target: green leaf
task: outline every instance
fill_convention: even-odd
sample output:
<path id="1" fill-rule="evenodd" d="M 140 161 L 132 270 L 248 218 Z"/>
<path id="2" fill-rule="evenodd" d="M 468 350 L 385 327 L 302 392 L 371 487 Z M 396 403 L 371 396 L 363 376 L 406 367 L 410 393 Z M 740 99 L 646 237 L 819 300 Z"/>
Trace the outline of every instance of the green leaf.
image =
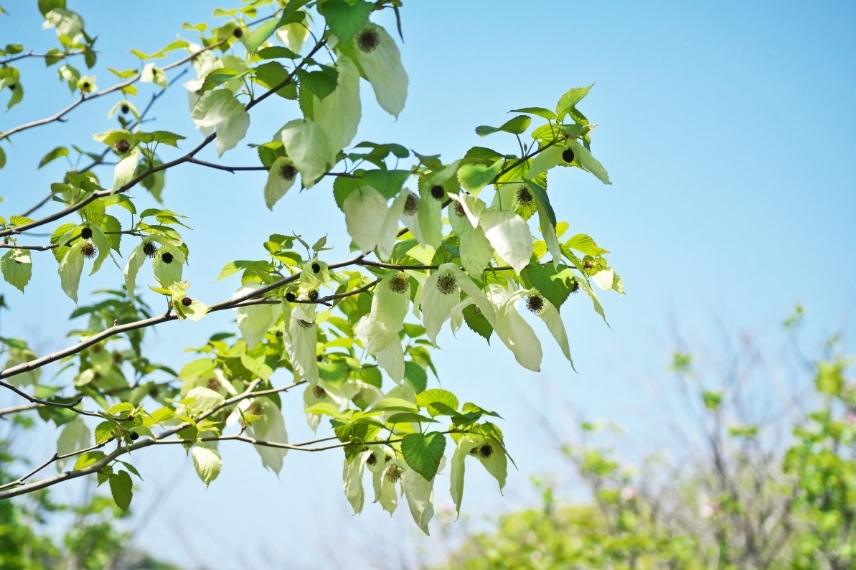
<path id="1" fill-rule="evenodd" d="M 552 111 L 548 109 L 541 107 L 523 107 L 525 108 L 514 109 L 510 112 L 525 113 L 541 117 L 551 121 L 556 119 L 556 114 Z"/>
<path id="2" fill-rule="evenodd" d="M 23 293 L 25 287 L 28 283 L 32 274 L 32 261 L 29 251 L 20 249 L 10 249 L 0 260 L 0 269 L 5 280 Z"/>
<path id="3" fill-rule="evenodd" d="M 427 383 L 427 374 L 424 368 L 415 362 L 407 361 L 405 364 L 405 369 L 404 378 L 411 386 L 417 394 L 425 390 Z"/>
<path id="4" fill-rule="evenodd" d="M 246 33 L 242 35 L 241 40 L 248 52 L 255 52 L 284 22 L 285 17 L 284 15 L 277 19 L 268 20 L 253 29 L 250 33 Z"/>
<path id="5" fill-rule="evenodd" d="M 58 146 L 49 152 L 40 160 L 37 168 L 39 169 L 56 159 L 64 156 L 68 156 L 69 152 L 67 147 L 62 146 Z"/>
<path id="6" fill-rule="evenodd" d="M 132 498 L 132 490 L 133 484 L 129 473 L 123 470 L 110 476 L 109 483 L 110 488 L 114 501 L 118 507 L 124 511 L 128 511 Z"/>
<path id="7" fill-rule="evenodd" d="M 318 10 L 325 18 L 329 27 L 339 40 L 343 43 L 349 42 L 353 36 L 367 24 L 369 16 L 373 10 L 373 4 L 360 0 L 349 3 L 339 0 L 331 0 L 319 5 Z"/>
<path id="8" fill-rule="evenodd" d="M 448 413 L 444 408 L 443 412 L 432 404 L 440 403 L 456 412 L 459 404 L 458 398 L 453 393 L 443 389 L 438 389 L 434 389 L 426 390 L 417 395 L 417 404 L 428 411 L 431 416 L 442 415 Z"/>
<path id="9" fill-rule="evenodd" d="M 436 474 L 444 453 L 446 442 L 445 436 L 440 433 L 432 432 L 425 435 L 416 433 L 406 435 L 403 439 L 401 445 L 402 453 L 407 464 L 427 481 L 431 481 Z"/>
<path id="10" fill-rule="evenodd" d="M 256 52 L 257 56 L 262 59 L 278 59 L 282 58 L 289 59 L 296 59 L 300 57 L 297 53 L 283 46 L 270 46 L 261 49 Z"/>
<path id="11" fill-rule="evenodd" d="M 500 127 L 493 127 L 484 125 L 476 127 L 475 131 L 478 135 L 483 136 L 498 132 L 505 132 L 513 134 L 522 134 L 528 129 L 531 123 L 531 117 L 524 115 L 519 115 L 502 124 Z"/>
<path id="12" fill-rule="evenodd" d="M 169 131 L 161 130 L 150 132 L 140 132 L 136 133 L 136 138 L 138 142 L 150 143 L 154 142 L 161 143 L 177 148 L 178 146 L 178 142 L 185 139 L 186 137 Z"/>
<path id="13" fill-rule="evenodd" d="M 319 70 L 309 72 L 301 70 L 298 71 L 298 77 L 301 88 L 307 89 L 320 99 L 324 99 L 336 89 L 338 77 L 338 73 L 335 68 L 328 66 L 324 66 Z"/>
<path id="14" fill-rule="evenodd" d="M 464 320 L 468 327 L 474 332 L 482 336 L 485 340 L 489 342 L 493 331 L 493 328 L 490 323 L 478 309 L 475 305 L 469 305 L 463 309 Z"/>
<path id="15" fill-rule="evenodd" d="M 489 165 L 474 163 L 466 163 L 460 166 L 457 173 L 458 182 L 468 191 L 476 193 L 492 182 L 502 168 L 503 159 L 499 159 Z"/>
<path id="16" fill-rule="evenodd" d="M 594 84 L 589 85 L 584 87 L 572 88 L 562 95 L 558 101 L 556 107 L 556 114 L 558 119 L 560 120 L 576 106 L 590 91 Z"/>
<path id="17" fill-rule="evenodd" d="M 593 238 L 585 234 L 576 234 L 563 243 L 567 247 L 579 251 L 585 255 L 598 256 L 609 253 L 609 251 L 597 245 Z"/>
<path id="18" fill-rule="evenodd" d="M 70 247 L 62 259 L 59 266 L 59 274 L 63 291 L 77 304 L 79 283 L 83 267 L 84 258 L 79 245 L 75 244 L 74 246 Z"/>
<path id="19" fill-rule="evenodd" d="M 557 267 L 552 263 L 541 264 L 535 263 L 530 263 L 522 272 L 522 277 L 529 282 L 548 300 L 557 308 L 561 307 L 570 294 L 570 287 L 565 281 L 565 276 L 560 274 L 565 274 L 566 266 L 561 265 Z"/>

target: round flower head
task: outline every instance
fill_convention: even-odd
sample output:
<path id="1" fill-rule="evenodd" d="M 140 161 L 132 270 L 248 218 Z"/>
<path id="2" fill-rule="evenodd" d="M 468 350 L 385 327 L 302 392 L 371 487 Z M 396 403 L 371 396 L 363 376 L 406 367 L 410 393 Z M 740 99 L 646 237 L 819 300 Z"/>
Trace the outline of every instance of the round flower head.
<path id="1" fill-rule="evenodd" d="M 534 294 L 528 296 L 526 304 L 529 311 L 536 314 L 540 313 L 544 306 L 544 299 L 540 295 Z"/>
<path id="2" fill-rule="evenodd" d="M 523 206 L 529 206 L 533 201 L 533 197 L 529 190 L 526 187 L 522 186 L 517 190 L 516 199 L 519 204 Z"/>
<path id="3" fill-rule="evenodd" d="M 395 482 L 399 481 L 403 472 L 401 468 L 394 464 L 388 467 L 386 471 L 385 476 L 390 482 Z"/>
<path id="4" fill-rule="evenodd" d="M 368 28 L 359 33 L 356 39 L 359 49 L 364 53 L 371 53 L 379 45 L 380 41 L 378 32 L 374 29 Z"/>
<path id="5" fill-rule="evenodd" d="M 187 297 L 182 298 L 181 303 L 184 307 L 189 307 L 192 303 L 193 302 L 191 298 L 186 296 Z"/>
<path id="6" fill-rule="evenodd" d="M 88 227 L 84 227 L 81 231 L 81 235 L 80 233 L 81 238 L 85 239 L 89 239 L 92 237 L 93 233 L 92 229 Z"/>
<path id="7" fill-rule="evenodd" d="M 493 447 L 489 444 L 484 444 L 478 448 L 478 452 L 480 456 L 486 458 L 490 457 L 493 453 Z"/>
<path id="8" fill-rule="evenodd" d="M 97 252 L 97 248 L 90 242 L 87 242 L 82 245 L 80 250 L 83 256 L 90 259 L 96 256 Z"/>
<path id="9" fill-rule="evenodd" d="M 164 252 L 161 256 L 161 261 L 166 264 L 171 264 L 174 259 L 174 257 L 172 253 L 168 252 Z"/>
<path id="10" fill-rule="evenodd" d="M 437 200 L 442 200 L 445 195 L 445 192 L 442 186 L 438 184 L 431 186 L 430 192 L 432 197 Z"/>
<path id="11" fill-rule="evenodd" d="M 297 171 L 295 167 L 291 164 L 285 164 L 280 167 L 279 172 L 280 177 L 288 181 L 292 181 L 296 177 Z"/>
<path id="12" fill-rule="evenodd" d="M 143 253 L 148 257 L 153 257 L 157 251 L 157 245 L 153 242 L 145 242 L 143 245 Z"/>
<path id="13" fill-rule="evenodd" d="M 405 202 L 403 211 L 407 215 L 411 216 L 416 214 L 418 210 L 420 204 L 420 200 L 418 196 L 412 192 L 408 192 Z"/>
<path id="14" fill-rule="evenodd" d="M 126 140 L 123 139 L 116 142 L 114 146 L 114 149 L 117 153 L 122 154 L 127 153 L 130 149 L 130 143 Z"/>
<path id="15" fill-rule="evenodd" d="M 318 385 L 317 385 L 313 387 L 313 394 L 315 397 L 320 399 L 325 397 L 327 394 L 324 388 Z"/>
<path id="16" fill-rule="evenodd" d="M 445 295 L 451 294 L 457 291 L 458 287 L 455 276 L 448 272 L 447 272 L 440 275 L 437 279 L 436 285 L 438 290 Z"/>
<path id="17" fill-rule="evenodd" d="M 388 283 L 391 290 L 396 293 L 401 294 L 405 293 L 408 288 L 408 279 L 407 275 L 403 272 L 398 272 L 390 279 Z"/>
<path id="18" fill-rule="evenodd" d="M 569 163 L 573 161 L 575 157 L 573 150 L 569 148 L 566 148 L 562 153 L 562 158 L 564 161 Z"/>

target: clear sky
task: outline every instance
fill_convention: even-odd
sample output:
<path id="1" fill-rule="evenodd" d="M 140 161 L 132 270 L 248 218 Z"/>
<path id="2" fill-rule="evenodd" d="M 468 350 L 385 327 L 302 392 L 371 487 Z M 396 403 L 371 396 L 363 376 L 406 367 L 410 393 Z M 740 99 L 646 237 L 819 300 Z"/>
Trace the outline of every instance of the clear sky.
<path id="1" fill-rule="evenodd" d="M 400 142 L 423 153 L 455 157 L 481 141 L 472 131 L 477 124 L 498 124 L 510 108 L 551 105 L 568 87 L 597 83 L 581 108 L 598 126 L 592 149 L 611 172 L 611 188 L 578 171 L 551 176 L 551 194 L 558 216 L 611 250 L 611 262 L 624 279 L 628 295 L 605 298 L 611 329 L 602 325 L 586 300 L 576 297 L 563 309 L 579 374 L 574 374 L 556 351 L 547 350 L 542 374 L 525 373 L 502 346 L 486 347 L 478 338 L 442 336 L 437 361 L 444 385 L 503 413 L 507 444 L 522 470 L 511 473 L 504 499 L 489 478 L 470 468 L 463 507 L 474 517 L 531 500 L 529 474 L 556 467 L 552 446 L 534 431 L 534 407 L 548 402 L 547 386 L 589 416 L 621 420 L 650 447 L 662 431 L 642 383 L 666 368 L 674 322 L 693 339 L 721 323 L 725 330 L 770 330 L 800 301 L 809 309 L 815 341 L 847 324 L 856 291 L 856 258 L 852 224 L 856 213 L 856 33 L 856 4 L 849 2 L 703 2 L 409 1 L 402 11 L 404 29 L 403 60 L 411 78 L 408 104 L 397 122 L 381 111 L 366 90 L 359 139 Z M 137 541 L 177 561 L 221 568 L 265 568 L 273 563 L 320 566 L 339 548 L 339 528 L 355 538 L 367 533 L 383 542 L 414 543 L 416 530 L 402 511 L 391 520 L 372 504 L 358 519 L 349 516 L 340 483 L 341 455 L 289 456 L 279 479 L 262 469 L 253 449 L 225 446 L 224 469 L 219 479 L 206 491 L 179 449 L 144 450 L 138 458 L 146 478 L 138 510 L 161 498 L 155 513 L 139 531 Z M 326 185 L 286 197 L 272 214 L 263 206 L 261 173 L 230 175 L 184 165 L 167 173 L 166 206 L 190 216 L 191 264 L 186 275 L 209 302 L 230 296 L 238 282 L 212 282 L 225 261 L 262 255 L 261 243 L 270 232 L 302 232 L 311 240 L 329 232 L 333 261 L 348 255 L 343 220 Z M 153 51 L 175 37 L 182 22 L 203 20 L 212 3 L 151 1 L 142 10 L 110 3 L 69 2 L 85 15 L 88 30 L 98 35 L 100 87 L 113 83 L 103 66 L 135 66 L 130 47 Z M 73 112 L 68 123 L 22 133 L 7 150 L 9 163 L 0 173 L 1 214 L 17 213 L 42 196 L 61 173 L 61 163 L 32 174 L 38 159 L 53 145 L 89 142 L 89 133 L 108 129 L 106 112 L 115 100 L 102 100 Z M 36 257 L 33 281 L 24 297 L 2 284 L 11 309 L 2 323 L 3 336 L 30 335 L 40 352 L 62 347 L 73 302 L 60 295 L 54 261 Z M 180 347 L 201 343 L 213 331 L 231 326 L 232 315 L 219 313 L 197 325 L 171 322 L 150 335 L 150 348 L 158 359 L 178 366 L 189 358 Z M 51 113 L 71 100 L 57 81 L 38 81 L 39 62 L 23 65 L 27 102 L 0 117 L 0 129 Z M 50 46 L 52 31 L 42 31 L 34 2 L 4 2 L 13 16 L 0 19 L 1 41 Z M 198 141 L 180 88 L 157 104 L 155 125 L 187 135 L 186 146 Z M 254 110 L 249 141 L 260 140 L 295 115 L 295 109 L 273 99 Z M 294 441 L 308 434 L 298 405 L 288 405 L 285 418 Z M 82 293 L 119 281 L 120 270 L 107 268 L 95 279 L 82 281 Z M 224 164 L 253 164 L 253 151 L 241 147 L 224 155 Z M 29 447 L 39 456 L 49 457 L 54 441 L 40 437 Z M 437 484 L 441 504 L 448 504 L 447 474 Z"/>

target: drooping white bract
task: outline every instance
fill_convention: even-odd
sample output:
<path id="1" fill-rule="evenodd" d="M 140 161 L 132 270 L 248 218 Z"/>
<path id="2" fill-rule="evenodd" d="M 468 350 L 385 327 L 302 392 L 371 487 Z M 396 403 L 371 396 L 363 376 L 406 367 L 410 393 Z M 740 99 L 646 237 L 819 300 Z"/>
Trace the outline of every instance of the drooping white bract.
<path id="1" fill-rule="evenodd" d="M 238 327 L 246 343 L 248 348 L 252 348 L 263 338 L 266 333 L 276 322 L 280 314 L 280 309 L 279 305 L 261 304 L 243 307 L 239 307 L 236 311 L 236 319 Z M 256 289 L 252 287 L 244 287 L 236 292 L 235 297 L 242 297 L 252 292 Z"/>
<path id="2" fill-rule="evenodd" d="M 427 480 L 421 475 L 408 467 L 405 467 L 401 479 L 401 486 L 403 491 L 413 518 L 416 523 L 425 534 L 429 534 L 428 525 L 434 514 L 433 499 L 433 480 Z"/>
<path id="3" fill-rule="evenodd" d="M 436 342 L 436 337 L 445 321 L 449 319 L 455 307 L 459 304 L 461 292 L 465 293 L 478 307 L 489 322 L 493 323 L 494 317 L 494 310 L 484 293 L 474 284 L 466 274 L 453 264 L 448 263 L 442 265 L 427 278 L 421 289 L 421 295 L 419 304 L 427 336 L 432 342 Z"/>
<path id="4" fill-rule="evenodd" d="M 533 371 L 539 371 L 542 358 L 542 350 L 540 342 L 531 327 L 518 312 L 516 306 L 518 301 L 526 291 L 519 291 L 507 290 L 497 285 L 491 285 L 487 294 L 496 310 L 494 325 L 494 330 L 501 340 L 512 352 L 518 362 L 524 367 Z"/>
<path id="5" fill-rule="evenodd" d="M 473 277 L 480 278 L 484 270 L 489 264 L 493 256 L 493 250 L 482 229 L 478 224 L 474 226 L 470 221 L 465 209 L 462 198 L 456 195 L 450 195 L 455 203 L 449 211 L 449 222 L 459 239 L 459 247 L 461 262 L 466 272 Z"/>
<path id="6" fill-rule="evenodd" d="M 362 186 L 351 191 L 345 199 L 342 205 L 348 232 L 354 242 L 361 251 L 366 252 L 372 251 L 384 237 L 383 233 L 388 209 L 386 199 L 376 190 L 370 186 Z"/>
<path id="7" fill-rule="evenodd" d="M 557 308 L 545 297 L 541 296 L 543 307 L 536 313 L 543 321 L 561 349 L 564 356 L 573 364 L 566 330 L 560 314 Z"/>
<path id="8" fill-rule="evenodd" d="M 307 188 L 313 186 L 327 170 L 335 159 L 336 153 L 322 128 L 313 121 L 305 118 L 289 121 L 280 131 L 280 136 L 287 154 L 297 169 L 301 176 L 302 185 Z"/>
<path id="9" fill-rule="evenodd" d="M 294 306 L 291 312 L 285 344 L 296 377 L 313 384 L 318 381 L 318 372 L 316 351 L 317 337 L 317 328 L 315 310 L 315 305 L 310 303 L 301 303 Z"/>
<path id="10" fill-rule="evenodd" d="M 312 115 L 314 120 L 325 133 L 331 151 L 334 155 L 350 144 L 357 132 L 361 114 L 361 109 L 359 87 L 359 73 L 353 61 L 345 55 L 341 55 L 337 61 L 338 80 L 336 88 L 321 100 L 316 96 L 312 95 Z"/>
<path id="11" fill-rule="evenodd" d="M 409 285 L 407 276 L 402 273 L 392 273 L 381 281 L 375 288 L 370 312 L 361 318 L 355 328 L 355 335 L 362 343 L 367 352 L 377 358 L 380 366 L 398 383 L 404 378 L 404 357 L 399 336 L 409 307 Z"/>
<path id="12" fill-rule="evenodd" d="M 248 428 L 249 435 L 258 440 L 266 442 L 288 444 L 288 437 L 282 413 L 273 401 L 267 398 L 258 398 L 253 401 L 253 406 L 259 406 L 261 412 L 260 417 L 250 424 Z M 287 453 L 287 449 L 276 447 L 260 445 L 254 445 L 262 460 L 264 466 L 279 474 L 282 467 L 283 459 Z"/>
<path id="13" fill-rule="evenodd" d="M 278 157 L 271 165 L 264 189 L 264 195 L 266 206 L 271 210 L 278 200 L 282 198 L 293 185 L 296 178 L 292 161 L 286 157 Z"/>
<path id="14" fill-rule="evenodd" d="M 192 118 L 196 126 L 204 130 L 213 128 L 216 132 L 217 140 L 217 150 L 219 157 L 227 150 L 235 147 L 246 134 L 250 121 L 249 114 L 228 88 L 218 88 L 204 93 L 194 105 L 192 113 Z"/>
<path id="15" fill-rule="evenodd" d="M 390 206 L 384 219 L 380 233 L 380 238 L 376 247 L 376 251 L 379 258 L 383 261 L 387 261 L 392 254 L 398 234 L 399 228 L 399 220 L 404 216 L 404 209 L 410 194 L 409 190 L 403 189 L 395 198 Z"/>
<path id="16" fill-rule="evenodd" d="M 502 210 L 497 207 L 491 206 L 483 211 L 479 216 L 479 225 L 484 232 L 485 236 L 500 258 L 510 265 L 518 274 L 528 265 L 532 254 L 533 242 L 527 222 L 517 212 Z"/>
<path id="17" fill-rule="evenodd" d="M 366 27 L 355 36 L 353 50 L 354 56 L 361 73 L 371 84 L 379 105 L 390 114 L 397 117 L 403 109 L 407 98 L 408 76 L 402 64 L 399 50 L 393 39 L 384 28 L 370 22 Z"/>
<path id="18" fill-rule="evenodd" d="M 450 491 L 458 514 L 459 514 L 463 495 L 463 491 L 465 468 L 465 461 L 468 456 L 476 457 L 484 467 L 497 481 L 500 491 L 504 488 L 507 476 L 507 458 L 501 443 L 491 438 L 473 434 L 467 434 L 460 438 L 451 460 Z"/>

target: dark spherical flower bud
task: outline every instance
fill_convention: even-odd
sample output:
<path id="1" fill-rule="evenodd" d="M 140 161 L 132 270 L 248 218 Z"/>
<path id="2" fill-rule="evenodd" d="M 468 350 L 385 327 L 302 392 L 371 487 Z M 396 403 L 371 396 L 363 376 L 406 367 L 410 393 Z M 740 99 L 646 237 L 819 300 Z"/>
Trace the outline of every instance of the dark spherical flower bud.
<path id="1" fill-rule="evenodd" d="M 588 255 L 584 257 L 583 261 L 583 265 L 585 269 L 590 269 L 594 267 L 594 262 L 592 257 Z"/>
<path id="2" fill-rule="evenodd" d="M 117 153 L 124 154 L 130 150 L 130 143 L 126 140 L 122 139 L 115 143 L 114 148 Z"/>
<path id="3" fill-rule="evenodd" d="M 157 251 L 157 245 L 153 242 L 145 242 L 143 245 L 143 251 L 145 255 L 149 257 L 153 257 Z"/>
<path id="4" fill-rule="evenodd" d="M 297 173 L 296 168 L 291 164 L 285 164 L 280 168 L 279 173 L 282 178 L 289 181 L 294 179 Z"/>
<path id="5" fill-rule="evenodd" d="M 327 394 L 325 390 L 320 386 L 317 385 L 313 387 L 313 395 L 317 398 L 322 398 L 326 397 Z"/>
<path id="6" fill-rule="evenodd" d="M 83 91 L 88 93 L 91 89 L 91 83 L 88 81 L 84 81 L 81 85 L 82 92 Z"/>
<path id="7" fill-rule="evenodd" d="M 377 459 L 374 453 L 371 453 L 367 458 L 366 463 L 369 465 L 374 465 L 377 463 Z"/>
<path id="8" fill-rule="evenodd" d="M 389 287 L 394 293 L 402 294 L 406 292 L 408 287 L 408 278 L 406 274 L 402 272 L 397 272 L 389 281 Z"/>
<path id="9" fill-rule="evenodd" d="M 130 108 L 128 104 L 122 104 L 120 108 L 121 113 L 126 114 L 130 112 Z"/>
<path id="10" fill-rule="evenodd" d="M 81 231 L 81 238 L 89 240 L 92 237 L 93 233 L 92 229 L 88 227 L 84 227 Z"/>
<path id="11" fill-rule="evenodd" d="M 317 300 L 319 296 L 319 292 L 317 290 L 313 289 L 314 290 L 311 290 L 307 293 L 308 299 L 312 301 L 316 301 Z"/>
<path id="12" fill-rule="evenodd" d="M 536 314 L 540 313 L 540 312 L 544 307 L 544 299 L 540 295 L 535 294 L 528 296 L 526 305 L 528 310 Z"/>
<path id="13" fill-rule="evenodd" d="M 575 157 L 573 150 L 569 148 L 566 148 L 562 153 L 562 158 L 564 161 L 569 163 L 573 161 Z"/>
<path id="14" fill-rule="evenodd" d="M 239 27 L 234 29 L 232 33 L 235 38 L 241 38 L 243 35 L 243 30 Z"/>
<path id="15" fill-rule="evenodd" d="M 418 210 L 420 203 L 420 199 L 415 193 L 409 192 L 405 201 L 404 208 L 404 213 L 407 215 L 415 215 Z"/>
<path id="16" fill-rule="evenodd" d="M 131 441 L 135 441 L 139 439 L 140 435 L 139 434 L 135 432 L 131 432 L 129 438 L 130 436 Z"/>
<path id="17" fill-rule="evenodd" d="M 445 195 L 445 191 L 441 185 L 433 185 L 430 190 L 431 196 L 437 200 L 442 200 Z"/>
<path id="18" fill-rule="evenodd" d="M 492 446 L 489 444 L 483 444 L 479 449 L 479 455 L 483 457 L 483 458 L 487 458 L 491 456 L 493 452 Z"/>
<path id="19" fill-rule="evenodd" d="M 522 187 L 517 190 L 516 196 L 517 202 L 522 205 L 526 206 L 530 205 L 533 201 L 533 197 L 529 190 L 526 187 Z"/>
<path id="20" fill-rule="evenodd" d="M 365 53 L 371 53 L 379 44 L 380 39 L 376 30 L 372 29 L 366 29 L 359 33 L 356 39 L 359 49 Z"/>
<path id="21" fill-rule="evenodd" d="M 80 250 L 84 257 L 90 259 L 96 256 L 97 252 L 97 248 L 90 242 L 85 242 Z"/>
<path id="22" fill-rule="evenodd" d="M 290 291 L 286 293 L 285 298 L 288 302 L 294 302 L 296 299 L 296 295 L 292 292 Z"/>
<path id="23" fill-rule="evenodd" d="M 440 292 L 444 294 L 451 294 L 457 291 L 457 283 L 454 275 L 450 273 L 444 273 L 438 277 L 437 283 L 437 287 Z"/>
<path id="24" fill-rule="evenodd" d="M 161 255 L 161 259 L 163 263 L 170 264 L 174 259 L 174 255 L 169 252 L 165 252 Z"/>
<path id="25" fill-rule="evenodd" d="M 322 355 L 317 355 L 316 357 L 316 361 L 320 363 L 321 362 L 323 362 L 324 358 L 324 356 Z"/>
<path id="26" fill-rule="evenodd" d="M 575 293 L 579 290 L 580 286 L 579 283 L 576 278 L 572 278 L 568 285 L 569 289 L 571 293 Z"/>
<path id="27" fill-rule="evenodd" d="M 216 391 L 220 389 L 222 387 L 220 381 L 215 377 L 210 377 L 207 383 L 207 387 L 212 390 Z"/>
<path id="28" fill-rule="evenodd" d="M 312 271 L 317 274 L 318 273 L 321 271 L 321 267 L 319 263 L 317 262 L 313 262 L 311 266 Z"/>
<path id="29" fill-rule="evenodd" d="M 186 296 L 182 298 L 181 303 L 184 307 L 189 307 L 192 303 L 193 302 L 191 298 Z"/>

